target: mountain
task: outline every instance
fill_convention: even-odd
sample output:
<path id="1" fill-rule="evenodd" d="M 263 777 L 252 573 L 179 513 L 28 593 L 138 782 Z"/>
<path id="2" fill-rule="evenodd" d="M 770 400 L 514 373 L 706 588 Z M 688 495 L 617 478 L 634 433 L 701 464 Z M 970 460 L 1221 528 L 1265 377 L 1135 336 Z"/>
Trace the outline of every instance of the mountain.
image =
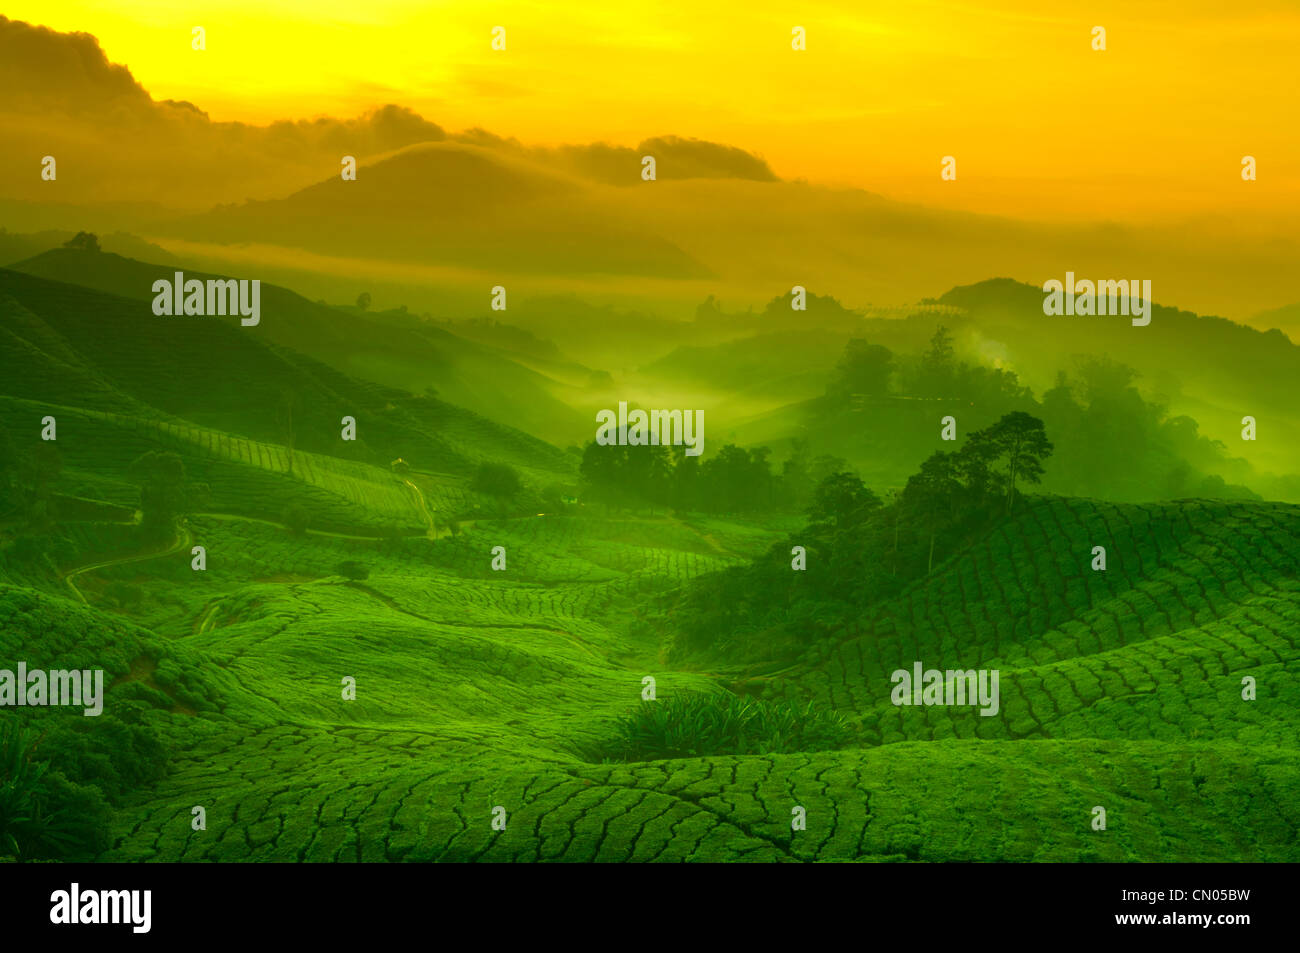
<path id="1" fill-rule="evenodd" d="M 221 207 L 159 226 L 162 232 L 191 240 L 218 242 L 258 242 L 305 249 L 323 254 L 476 269 L 505 278 L 511 275 L 616 274 L 680 279 L 709 277 L 709 270 L 667 240 L 597 213 L 592 199 L 612 187 L 596 187 L 511 154 L 461 143 L 440 142 L 412 146 L 361 167 L 352 182 L 337 176 L 302 189 L 283 199 Z"/>
<path id="2" fill-rule="evenodd" d="M 642 671 L 655 671 L 661 705 L 688 692 L 718 693 L 714 679 L 655 661 L 655 643 L 623 623 L 633 588 L 651 603 L 679 580 L 735 562 L 699 553 L 703 533 L 731 535 L 738 526 L 552 519 L 498 522 L 461 540 L 405 541 L 405 549 L 313 536 L 291 548 L 269 527 L 195 522 L 216 553 L 251 554 L 201 582 L 157 571 L 135 583 L 146 595 L 128 615 L 99 593 L 88 607 L 51 593 L 0 585 L 0 650 L 40 667 L 106 666 L 110 674 L 105 719 L 143 708 L 149 716 L 100 745 L 81 773 L 146 762 L 122 746 L 153 738 L 149 772 L 130 777 L 101 856 L 106 860 L 421 861 L 1296 861 L 1300 798 L 1295 631 L 1300 622 L 1296 506 L 1186 502 L 1159 507 L 1110 506 L 1085 500 L 1036 500 L 986 540 L 940 564 L 930 577 L 807 648 L 786 672 L 727 678 L 754 703 L 811 705 L 848 718 L 852 737 L 834 750 L 691 756 L 621 763 L 599 756 L 640 701 Z M 1000 673 L 998 708 L 892 705 L 893 671 L 923 667 Z M 56 764 L 67 764 L 84 720 L 39 712 Z M 174 836 L 178 809 L 201 787 L 208 806 L 206 836 Z M 547 559 L 523 559 L 507 579 L 474 556 L 490 539 L 513 554 L 545 549 Z M 370 567 L 365 583 L 351 583 L 331 571 L 343 554 Z M 1100 538 L 1112 546 L 1108 572 L 1089 571 L 1090 549 Z M 356 677 L 358 699 L 341 702 L 333 672 Z M 808 837 L 791 829 L 790 806 L 807 809 Z M 508 811 L 504 833 L 489 825 L 496 804 Z M 1106 809 L 1105 835 L 1091 829 L 1096 805 Z"/>
<path id="3" fill-rule="evenodd" d="M 14 449 L 32 448 L 46 415 L 57 419 L 57 452 L 80 485 L 71 495 L 97 497 L 128 506 L 137 495 L 128 472 L 133 461 L 151 448 L 179 451 L 195 479 L 211 484 L 216 507 L 278 519 L 297 491 L 321 524 L 421 526 L 425 505 L 453 511 L 465 505 L 464 485 L 481 460 L 501 461 L 515 466 L 527 481 L 543 484 L 566 481 L 573 472 L 572 458 L 547 443 L 427 395 L 418 396 L 350 377 L 318 361 L 268 341 L 234 318 L 155 316 L 145 302 L 0 269 L 0 401 L 6 405 L 4 433 Z M 388 466 L 398 456 L 427 477 L 426 501 L 415 500 Z M 356 420 L 356 440 L 342 440 L 343 418 Z M 460 487 L 442 506 L 440 498 L 446 487 Z"/>
<path id="4" fill-rule="evenodd" d="M 1250 320 L 1251 325 L 1264 329 L 1270 329 L 1277 328 L 1287 335 L 1293 342 L 1300 341 L 1300 303 L 1296 303 L 1261 312 L 1253 316 Z"/>
<path id="5" fill-rule="evenodd" d="M 310 301 L 283 287 L 261 284 L 261 323 L 252 331 L 262 339 L 312 357 L 353 376 L 417 394 L 432 386 L 442 398 L 507 425 L 564 443 L 586 429 L 584 417 L 551 395 L 561 385 L 499 352 L 458 337 L 441 326 L 414 318 L 399 321 Z M 154 280 L 171 280 L 176 271 L 183 271 L 187 278 L 250 277 L 256 276 L 219 276 L 170 264 L 145 263 L 113 254 L 58 248 L 13 265 L 14 271 L 91 288 L 127 298 L 152 302 Z"/>

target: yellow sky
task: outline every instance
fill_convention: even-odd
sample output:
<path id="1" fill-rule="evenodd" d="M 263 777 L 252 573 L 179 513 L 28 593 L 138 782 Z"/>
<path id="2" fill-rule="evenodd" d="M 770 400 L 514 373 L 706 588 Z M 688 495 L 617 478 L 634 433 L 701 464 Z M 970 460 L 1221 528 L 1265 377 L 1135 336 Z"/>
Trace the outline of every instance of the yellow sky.
<path id="1" fill-rule="evenodd" d="M 427 0 L 238 0 L 186 7 L 169 0 L 8 0 L 6 16 L 97 36 L 111 61 L 125 64 L 156 99 L 187 99 L 220 120 L 351 116 L 387 101 L 406 105 L 452 131 L 477 126 L 536 145 L 603 140 L 628 146 L 662 133 L 705 138 L 746 148 L 765 157 L 779 175 L 856 186 L 926 204 L 1049 219 L 1226 213 L 1239 220 L 1293 216 L 1300 210 L 1300 132 L 1295 53 L 1300 44 L 1300 4 L 1285 0 L 1231 4 L 1218 0 L 1031 0 L 847 2 L 513 2 L 431 2 Z M 1259 181 L 1241 182 L 1241 156 L 1257 157 Z M 957 181 L 942 182 L 939 163 L 948 154 L 957 159 Z M 807 30 L 807 51 L 791 51 L 791 28 Z M 1092 27 L 1106 28 L 1107 51 L 1092 51 Z M 207 50 L 191 50 L 191 28 L 206 29 Z M 491 50 L 491 30 L 505 26 L 507 50 Z"/>

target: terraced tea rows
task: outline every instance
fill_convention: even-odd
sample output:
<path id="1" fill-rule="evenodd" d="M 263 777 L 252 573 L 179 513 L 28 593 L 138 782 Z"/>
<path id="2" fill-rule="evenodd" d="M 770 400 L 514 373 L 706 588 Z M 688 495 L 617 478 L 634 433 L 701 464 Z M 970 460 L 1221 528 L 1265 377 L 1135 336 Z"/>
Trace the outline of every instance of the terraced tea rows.
<path id="1" fill-rule="evenodd" d="M 664 670 L 654 638 L 629 623 L 629 610 L 667 592 L 684 573 L 727 563 L 692 526 L 545 517 L 476 524 L 459 538 L 378 542 L 312 537 L 293 541 L 274 574 L 275 528 L 196 521 L 195 530 L 212 535 L 213 570 L 199 582 L 177 569 L 148 618 L 225 678 L 220 709 L 170 717 L 169 729 L 186 742 L 169 775 L 125 809 L 112 859 L 418 860 L 1300 860 L 1300 755 L 1296 749 L 1297 514 L 1287 505 L 1185 503 L 1143 507 L 1038 499 L 988 541 L 954 557 L 835 644 L 819 646 L 765 690 L 835 706 L 855 720 L 859 746 L 814 754 L 728 756 L 628 764 L 598 763 L 618 717 L 641 703 L 642 677 L 653 674 L 661 698 L 686 690 L 719 690 L 709 676 Z M 919 660 L 931 668 L 1000 668 L 1002 697 L 997 718 L 966 709 L 892 706 L 890 672 Z M 364 561 L 369 577 L 350 582 L 331 573 L 341 557 Z M 508 549 L 508 571 L 489 570 L 493 545 Z M 207 808 L 208 830 L 190 830 L 190 807 Z M 1108 549 L 1108 570 L 1092 573 L 1092 546 Z M 716 525 L 707 534 L 742 539 L 753 530 Z M 342 677 L 356 678 L 357 701 L 340 700 Z M 1258 679 L 1257 701 L 1240 697 L 1244 675 Z M 1107 830 L 1092 830 L 1093 807 L 1107 809 Z M 795 806 L 807 811 L 807 830 L 790 827 Z M 496 806 L 506 810 L 505 830 L 491 827 Z"/>
<path id="2" fill-rule="evenodd" d="M 1300 655 L 1300 584 L 1296 572 L 1300 549 L 1300 514 L 1289 504 L 1185 503 L 1135 507 L 1043 499 L 1030 504 L 1019 520 L 955 559 L 931 581 L 916 585 L 864 624 L 862 634 L 835 646 L 804 673 L 773 686 L 773 691 L 813 698 L 854 713 L 870 743 L 947 738 L 1091 737 L 1134 740 L 1206 738 L 1284 744 L 1300 736 L 1300 693 L 1294 675 Z M 999 669 L 1002 700 L 996 719 L 967 708 L 893 706 L 891 673 L 917 662 L 943 670 Z M 1106 543 L 1107 570 L 1093 571 L 1093 546 Z M 1254 702 L 1242 699 L 1243 677 L 1255 678 L 1260 696 Z"/>

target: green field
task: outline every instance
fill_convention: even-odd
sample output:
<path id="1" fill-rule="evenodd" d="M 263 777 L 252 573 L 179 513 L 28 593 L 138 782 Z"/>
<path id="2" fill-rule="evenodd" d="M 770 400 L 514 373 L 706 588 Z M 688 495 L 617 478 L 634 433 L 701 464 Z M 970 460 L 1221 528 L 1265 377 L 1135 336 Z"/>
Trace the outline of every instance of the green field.
<path id="1" fill-rule="evenodd" d="M 1300 660 L 1300 506 L 1262 501 L 1194 500 L 1141 504 L 1039 494 L 952 543 L 882 598 L 837 604 L 780 651 L 758 645 L 783 616 L 697 644 L 673 624 L 681 594 L 778 552 L 808 531 L 799 513 L 708 514 L 661 506 L 613 507 L 543 494 L 545 486 L 577 483 L 575 456 L 442 402 L 356 382 L 221 324 L 200 325 L 207 341 L 158 350 L 137 304 L 4 271 L 5 439 L 29 512 L 8 512 L 0 545 L 0 667 L 103 668 L 110 686 L 100 719 L 49 708 L 3 713 L 38 732 L 35 755 L 59 775 L 66 811 L 79 805 L 94 835 L 64 855 L 135 861 L 803 860 L 930 861 L 1300 861 L 1300 693 L 1293 678 Z M 616 754 L 629 716 L 695 692 L 768 713 L 787 703 L 843 724 L 834 741 L 805 751 L 780 738 L 752 737 L 692 756 L 629 761 Z M 998 670 L 1002 695 L 996 718 L 968 708 L 894 705 L 891 672 L 925 667 Z M 138 461 L 162 456 L 184 465 L 186 500 L 160 523 Z M 292 449 L 278 437 L 275 381 L 287 376 L 317 407 L 302 412 Z M 473 487 L 480 460 L 507 461 L 522 481 L 507 502 Z M 27 477 L 44 416 L 57 417 L 59 467 Z M 263 370 L 226 384 L 202 374 L 212 352 Z M 118 308 L 130 344 L 91 332 L 91 315 Z M 368 440 L 342 444 L 334 420 L 354 413 Z M 824 565 L 815 559 L 781 586 L 813 585 Z M 1091 568 L 1095 545 L 1107 547 L 1106 571 Z M 205 548 L 206 569 L 192 568 L 192 546 Z M 1093 829 L 1094 807 L 1106 809 L 1106 829 Z"/>
<path id="2" fill-rule="evenodd" d="M 76 607 L 56 591 L 33 597 L 64 651 L 51 653 L 49 631 L 6 635 L 5 653 L 49 664 L 117 649 L 113 676 L 175 694 L 146 719 L 174 751 L 166 777 L 125 797 L 105 859 L 417 860 L 552 859 L 1296 860 L 1300 785 L 1294 669 L 1300 590 L 1294 571 L 1300 517 L 1292 506 L 1187 504 L 1145 508 L 1043 500 L 983 547 L 954 559 L 854 632 L 813 646 L 790 672 L 743 680 L 751 691 L 820 701 L 850 716 L 858 732 L 852 746 L 838 751 L 603 764 L 593 754 L 640 699 L 642 677 L 654 675 L 661 700 L 681 691 L 738 688 L 737 678 L 666 665 L 665 646 L 633 625 L 636 611 L 685 579 L 744 556 L 715 553 L 707 537 L 731 527 L 553 517 L 481 523 L 454 539 L 384 542 L 310 536 L 290 543 L 276 526 L 197 517 L 189 528 L 209 545 L 209 571 L 193 573 L 186 554 L 104 568 L 81 578 L 92 608 Z M 1002 670 L 1000 717 L 890 705 L 888 670 L 929 659 Z M 1072 556 L 1102 526 L 1123 527 L 1132 555 L 1095 577 Z M 149 593 L 131 617 L 97 607 L 96 591 L 115 581 L 135 582 Z M 346 581 L 330 568 L 349 557 L 370 567 L 365 582 Z M 490 570 L 490 549 L 500 544 L 509 554 L 505 572 Z M 1258 700 L 1240 699 L 1242 675 L 1258 679 Z M 1089 829 L 1094 805 L 1107 807 L 1108 830 Z M 189 829 L 194 805 L 206 807 L 207 831 Z M 790 830 L 793 806 L 807 809 L 807 831 Z M 356 678 L 357 700 L 341 700 L 342 677 Z M 504 832 L 490 826 L 497 805 L 508 813 Z"/>

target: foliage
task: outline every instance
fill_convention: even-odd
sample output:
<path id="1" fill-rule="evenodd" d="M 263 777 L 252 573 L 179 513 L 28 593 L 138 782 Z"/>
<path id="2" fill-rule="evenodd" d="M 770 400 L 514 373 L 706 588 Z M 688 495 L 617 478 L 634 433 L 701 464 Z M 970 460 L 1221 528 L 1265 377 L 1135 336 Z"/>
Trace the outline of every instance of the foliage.
<path id="1" fill-rule="evenodd" d="M 64 243 L 63 247 L 80 251 L 93 252 L 98 253 L 101 249 L 97 235 L 83 231 L 79 231 L 73 238 Z"/>
<path id="2" fill-rule="evenodd" d="M 522 489 L 522 484 L 517 471 L 506 463 L 486 461 L 479 464 L 470 482 L 470 490 L 503 500 L 509 500 L 518 495 Z"/>
<path id="3" fill-rule="evenodd" d="M 281 516 L 281 520 L 293 536 L 303 536 L 310 524 L 309 516 L 303 507 L 295 503 L 285 508 Z"/>
<path id="4" fill-rule="evenodd" d="M 762 754 L 828 750 L 852 743 L 852 729 L 842 714 L 809 703 L 801 706 L 791 702 L 767 702 L 724 693 L 690 692 L 642 704 L 620 722 L 618 740 L 610 747 L 610 756 L 619 760 L 637 761 L 721 755 Z"/>
<path id="5" fill-rule="evenodd" d="M 109 812 L 96 791 L 72 783 L 36 755 L 41 740 L 15 717 L 6 715 L 0 722 L 0 855 L 8 854 L 22 860 L 50 859 L 81 860 L 92 858 L 107 846 Z"/>
<path id="6" fill-rule="evenodd" d="M 356 561 L 349 560 L 338 564 L 335 570 L 337 574 L 354 581 L 361 581 L 367 579 L 369 575 L 369 571 L 366 566 Z"/>

